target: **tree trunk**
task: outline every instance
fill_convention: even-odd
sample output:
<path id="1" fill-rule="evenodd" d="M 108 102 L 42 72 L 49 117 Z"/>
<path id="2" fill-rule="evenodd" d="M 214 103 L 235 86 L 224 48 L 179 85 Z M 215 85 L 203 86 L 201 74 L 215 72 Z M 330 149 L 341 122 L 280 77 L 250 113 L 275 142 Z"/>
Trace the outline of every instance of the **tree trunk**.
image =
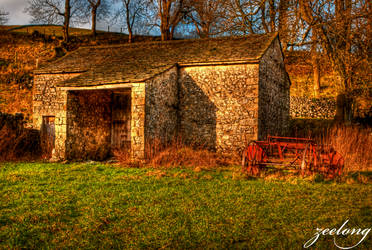
<path id="1" fill-rule="evenodd" d="M 164 41 L 170 40 L 170 27 L 168 25 L 169 22 L 166 21 L 166 18 L 163 17 L 161 23 L 161 40 Z"/>
<path id="2" fill-rule="evenodd" d="M 340 123 L 343 122 L 351 122 L 353 119 L 353 106 L 354 100 L 352 96 L 347 94 L 348 93 L 343 92 L 338 94 L 336 100 L 336 110 L 335 121 Z"/>
<path id="3" fill-rule="evenodd" d="M 287 0 L 280 0 L 279 7 L 279 24 L 278 28 L 280 36 L 280 39 L 282 43 L 282 46 L 284 53 L 287 49 L 287 45 L 289 40 L 288 23 L 288 10 L 289 4 Z"/>
<path id="4" fill-rule="evenodd" d="M 91 14 L 92 16 L 92 25 L 91 30 L 93 37 L 96 37 L 96 21 L 97 15 L 96 17 L 97 11 L 97 7 L 99 6 L 92 6 Z"/>
<path id="5" fill-rule="evenodd" d="M 128 43 L 132 43 L 133 38 L 133 34 L 132 27 L 130 19 L 130 11 L 129 7 L 130 1 L 127 1 L 126 4 L 126 19 L 128 34 Z"/>
<path id="6" fill-rule="evenodd" d="M 317 57 L 317 55 L 312 55 L 312 59 L 313 77 L 313 83 L 314 95 L 315 97 L 319 97 L 320 93 L 320 68 L 319 61 Z"/>
<path id="7" fill-rule="evenodd" d="M 132 43 L 133 39 L 133 33 L 131 28 L 128 28 L 128 43 Z"/>
<path id="8" fill-rule="evenodd" d="M 270 10 L 269 17 L 270 15 L 270 28 L 271 26 L 270 32 L 274 32 L 275 30 L 275 14 L 276 16 L 275 7 L 275 2 L 274 0 L 270 0 L 269 2 Z"/>
<path id="9" fill-rule="evenodd" d="M 263 2 L 263 4 L 261 6 L 261 19 L 262 25 L 265 31 L 265 33 L 269 33 L 269 31 L 266 21 L 265 11 L 266 12 L 265 2 Z"/>
<path id="10" fill-rule="evenodd" d="M 68 43 L 69 41 L 69 32 L 70 14 L 70 0 L 65 0 L 65 6 L 64 19 L 63 34 L 63 38 L 64 42 Z"/>

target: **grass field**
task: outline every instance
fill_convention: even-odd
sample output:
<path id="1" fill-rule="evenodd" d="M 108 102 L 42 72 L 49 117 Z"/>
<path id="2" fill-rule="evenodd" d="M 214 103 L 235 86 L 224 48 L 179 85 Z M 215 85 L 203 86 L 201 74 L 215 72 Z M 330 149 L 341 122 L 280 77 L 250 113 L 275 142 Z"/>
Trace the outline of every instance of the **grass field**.
<path id="1" fill-rule="evenodd" d="M 241 175 L 238 169 L 197 170 L 177 168 L 165 170 L 129 168 L 100 164 L 84 164 L 9 163 L 0 165 L 0 248 L 126 248 L 302 248 L 304 242 L 313 236 L 317 227 L 339 227 L 346 219 L 350 219 L 348 226 L 365 228 L 372 226 L 372 186 L 368 184 L 351 184 L 331 182 L 317 182 L 295 178 L 284 181 L 269 179 L 248 179 Z M 334 248 L 332 236 L 321 236 L 314 248 Z M 356 244 L 362 237 L 354 235 L 337 239 L 340 245 L 349 246 Z M 365 249 L 371 246 L 372 238 L 369 234 L 366 240 L 358 246 Z"/>

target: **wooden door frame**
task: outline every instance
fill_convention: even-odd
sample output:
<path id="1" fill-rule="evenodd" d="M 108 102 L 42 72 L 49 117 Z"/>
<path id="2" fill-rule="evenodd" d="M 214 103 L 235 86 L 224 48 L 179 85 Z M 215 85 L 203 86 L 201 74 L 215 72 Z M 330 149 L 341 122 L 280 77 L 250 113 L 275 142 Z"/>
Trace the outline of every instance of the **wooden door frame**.
<path id="1" fill-rule="evenodd" d="M 111 133 L 110 140 L 111 150 L 113 149 L 114 141 L 114 122 L 113 117 L 114 109 L 113 111 L 114 105 L 114 95 L 123 95 L 128 96 L 129 99 L 130 97 L 130 121 L 132 118 L 132 103 L 131 90 L 130 88 L 128 89 L 118 90 L 112 91 L 111 111 L 111 124 L 110 135 Z M 129 133 L 131 133 L 131 120 L 130 123 L 130 129 Z M 131 145 L 131 137 L 130 139 L 130 147 Z"/>

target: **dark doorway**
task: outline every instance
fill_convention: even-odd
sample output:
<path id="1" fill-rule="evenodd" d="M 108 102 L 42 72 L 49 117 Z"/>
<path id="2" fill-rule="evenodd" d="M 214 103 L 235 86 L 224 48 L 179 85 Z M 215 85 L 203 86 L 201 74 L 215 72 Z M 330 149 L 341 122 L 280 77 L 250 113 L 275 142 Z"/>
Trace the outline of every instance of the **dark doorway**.
<path id="1" fill-rule="evenodd" d="M 112 126 L 111 141 L 112 149 L 129 149 L 131 141 L 131 99 L 130 92 L 114 92 L 112 100 Z"/>
<path id="2" fill-rule="evenodd" d="M 52 156 L 52 152 L 55 147 L 55 117 L 53 116 L 43 116 L 41 134 L 41 140 L 42 146 L 45 156 L 50 157 Z"/>

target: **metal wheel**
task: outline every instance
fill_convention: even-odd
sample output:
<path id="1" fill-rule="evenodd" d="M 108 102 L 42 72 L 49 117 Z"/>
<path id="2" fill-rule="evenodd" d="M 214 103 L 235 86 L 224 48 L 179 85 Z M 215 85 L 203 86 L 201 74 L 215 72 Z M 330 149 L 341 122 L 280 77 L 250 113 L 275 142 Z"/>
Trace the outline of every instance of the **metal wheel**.
<path id="1" fill-rule="evenodd" d="M 254 175 L 258 175 L 260 171 L 259 164 L 263 160 L 264 154 L 262 148 L 253 141 L 251 141 L 248 145 L 243 152 L 242 157 L 242 165 L 243 171 L 247 171 L 249 174 Z"/>
<path id="2" fill-rule="evenodd" d="M 342 172 L 344 165 L 344 159 L 340 153 L 336 152 L 333 148 L 330 148 L 326 150 L 321 154 L 321 158 L 323 165 L 323 169 L 322 169 L 325 175 L 329 178 L 333 178 L 342 174 Z"/>
<path id="3" fill-rule="evenodd" d="M 305 149 L 302 154 L 302 159 L 300 167 L 300 171 L 302 176 L 307 175 L 309 175 L 315 171 L 319 165 L 319 161 L 317 155 L 317 150 L 316 145 L 312 144 L 313 143 L 308 143 L 307 145 L 306 143 Z"/>

